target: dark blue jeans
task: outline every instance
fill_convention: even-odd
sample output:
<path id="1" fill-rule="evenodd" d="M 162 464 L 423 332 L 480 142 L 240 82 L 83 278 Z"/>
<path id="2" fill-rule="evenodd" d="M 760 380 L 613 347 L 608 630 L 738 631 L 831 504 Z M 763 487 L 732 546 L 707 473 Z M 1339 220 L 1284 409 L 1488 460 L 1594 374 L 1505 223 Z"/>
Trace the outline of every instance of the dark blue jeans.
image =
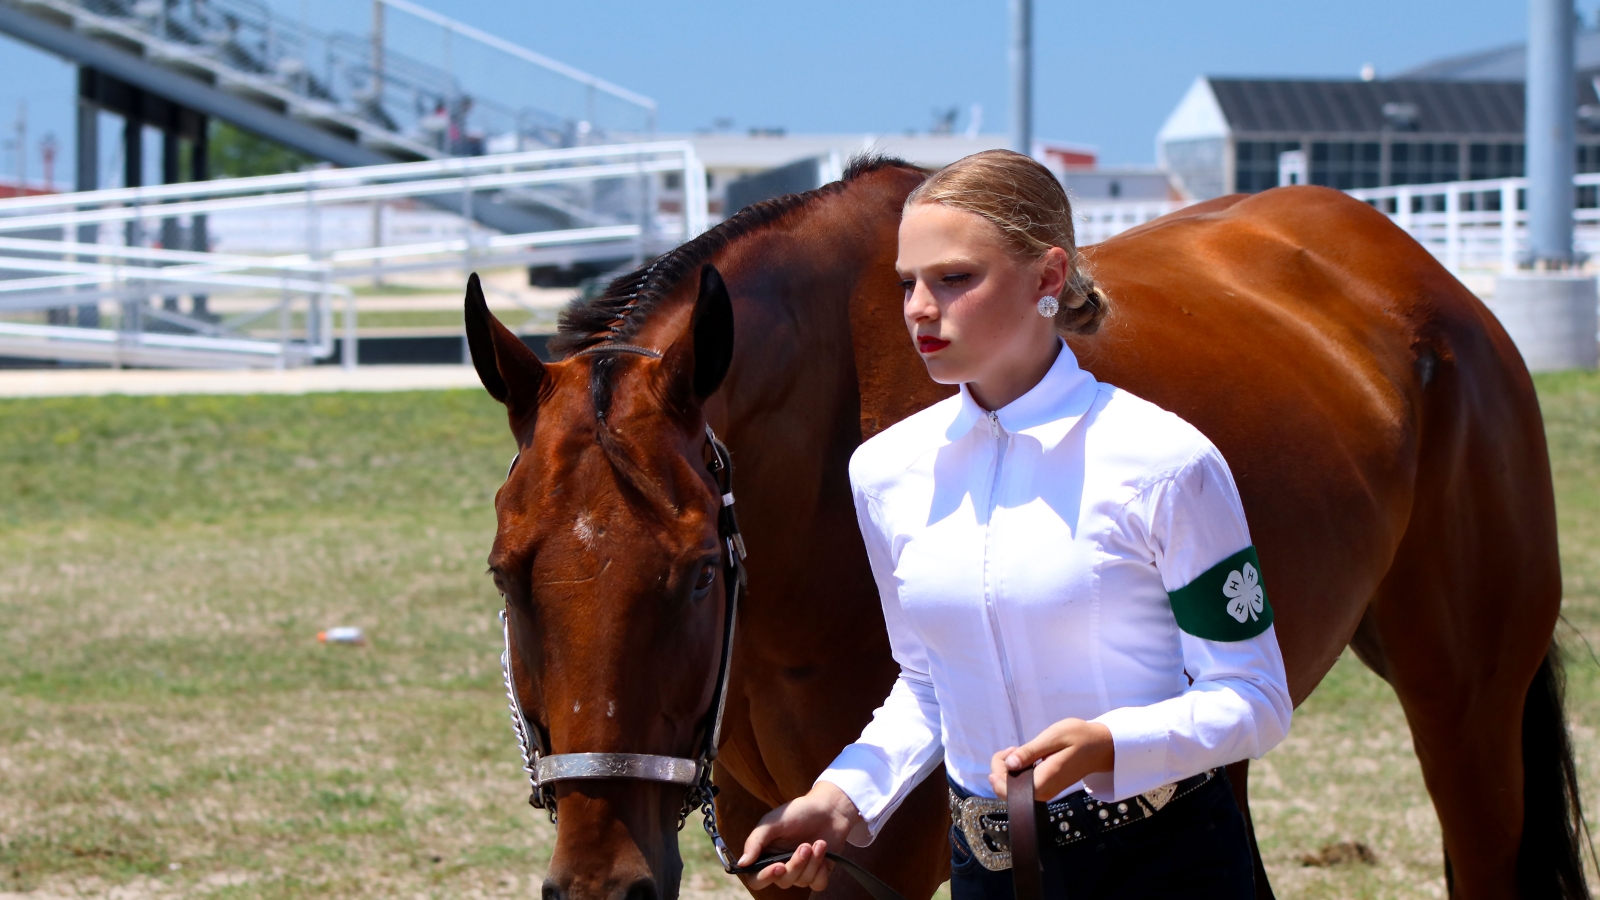
<path id="1" fill-rule="evenodd" d="M 1220 775 L 1188 795 L 1173 800 L 1156 815 L 1109 832 L 1095 840 L 1084 841 L 1062 848 L 1041 846 L 1044 867 L 1043 890 L 1049 900 L 1175 898 L 1190 900 L 1254 900 L 1253 862 L 1243 819 L 1224 772 Z M 972 855 L 959 828 L 952 825 L 950 837 L 952 845 L 951 900 L 1014 900 L 1012 871 L 990 872 Z"/>

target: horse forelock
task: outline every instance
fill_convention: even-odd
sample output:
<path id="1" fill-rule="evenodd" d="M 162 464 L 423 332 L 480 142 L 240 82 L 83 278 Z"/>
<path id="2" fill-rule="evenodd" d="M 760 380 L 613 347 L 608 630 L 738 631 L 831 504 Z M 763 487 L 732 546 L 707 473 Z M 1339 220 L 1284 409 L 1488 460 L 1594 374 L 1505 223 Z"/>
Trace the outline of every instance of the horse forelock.
<path id="1" fill-rule="evenodd" d="M 656 449 L 673 443 L 660 429 L 676 432 L 680 426 L 675 418 L 654 415 L 657 402 L 651 387 L 650 361 L 637 356 L 600 355 L 559 363 L 564 388 L 553 390 L 540 417 L 542 427 L 549 430 L 541 444 L 541 456 L 559 455 L 575 462 L 579 455 L 598 452 L 621 489 L 640 498 L 655 516 L 674 518 L 682 501 L 672 499 L 674 492 L 660 483 L 658 467 L 649 462 Z M 638 388 L 619 396 L 615 390 L 626 383 Z M 588 372 L 565 369 L 587 364 Z M 564 468 L 562 478 L 572 477 L 573 470 Z"/>

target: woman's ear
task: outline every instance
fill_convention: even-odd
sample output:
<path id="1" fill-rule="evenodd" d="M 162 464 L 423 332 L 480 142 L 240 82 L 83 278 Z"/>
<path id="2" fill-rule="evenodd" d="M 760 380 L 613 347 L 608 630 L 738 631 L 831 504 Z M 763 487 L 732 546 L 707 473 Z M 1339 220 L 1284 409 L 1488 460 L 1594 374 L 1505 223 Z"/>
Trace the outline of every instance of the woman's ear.
<path id="1" fill-rule="evenodd" d="M 1065 294 L 1070 291 L 1069 280 L 1071 265 L 1067 252 L 1061 247 L 1053 246 L 1044 255 L 1040 261 L 1040 269 L 1038 289 L 1040 293 L 1061 298 L 1066 306 Z"/>

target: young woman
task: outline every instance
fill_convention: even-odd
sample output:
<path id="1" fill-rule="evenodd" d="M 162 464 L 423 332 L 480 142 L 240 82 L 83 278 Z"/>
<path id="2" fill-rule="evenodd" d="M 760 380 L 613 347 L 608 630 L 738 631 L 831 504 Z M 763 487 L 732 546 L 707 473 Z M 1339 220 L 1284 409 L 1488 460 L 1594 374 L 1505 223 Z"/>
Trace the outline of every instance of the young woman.
<path id="1" fill-rule="evenodd" d="M 1076 252 L 1070 202 L 1049 170 L 1019 153 L 991 151 L 965 158 L 933 175 L 906 199 L 897 259 L 908 329 L 934 381 L 961 385 L 960 393 L 884 431 L 859 447 L 849 466 L 855 501 L 900 676 L 873 720 L 804 795 L 766 815 L 745 844 L 742 864 L 758 859 L 764 846 L 799 847 L 792 860 L 758 873 L 752 887 L 827 887 L 826 848 L 869 844 L 909 791 L 943 761 L 951 796 L 953 900 L 1009 900 L 1012 894 L 1003 798 L 1007 773 L 1033 764 L 1037 799 L 1050 802 L 1040 824 L 1047 896 L 1253 898 L 1252 865 L 1243 822 L 1221 766 L 1266 753 L 1288 733 L 1292 707 L 1260 570 L 1232 475 L 1217 449 L 1190 424 L 1081 370 L 1059 333 L 1092 334 L 1110 309 Z"/>

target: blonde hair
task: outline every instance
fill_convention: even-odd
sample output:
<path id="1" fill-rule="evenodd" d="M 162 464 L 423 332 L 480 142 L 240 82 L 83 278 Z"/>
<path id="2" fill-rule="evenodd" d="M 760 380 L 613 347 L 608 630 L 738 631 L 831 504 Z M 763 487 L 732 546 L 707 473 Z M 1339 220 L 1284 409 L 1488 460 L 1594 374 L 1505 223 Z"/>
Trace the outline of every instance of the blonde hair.
<path id="1" fill-rule="evenodd" d="M 970 155 L 934 173 L 906 197 L 905 208 L 918 204 L 936 203 L 971 212 L 994 224 L 1017 258 L 1031 262 L 1041 259 L 1054 246 L 1066 251 L 1069 269 L 1055 318 L 1056 328 L 1063 333 L 1094 334 L 1109 311 L 1109 300 L 1088 272 L 1075 243 L 1075 230 L 1070 202 L 1061 184 L 1047 168 L 1028 156 L 1008 150 L 990 150 Z"/>

